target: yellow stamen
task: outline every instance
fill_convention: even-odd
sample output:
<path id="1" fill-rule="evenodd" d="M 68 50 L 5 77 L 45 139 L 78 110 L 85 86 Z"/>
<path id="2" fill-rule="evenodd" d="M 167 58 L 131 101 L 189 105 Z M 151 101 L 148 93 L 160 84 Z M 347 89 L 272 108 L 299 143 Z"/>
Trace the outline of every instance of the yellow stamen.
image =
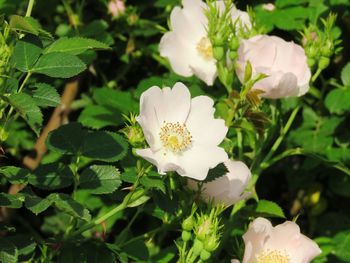
<path id="1" fill-rule="evenodd" d="M 206 60 L 211 60 L 213 57 L 213 52 L 212 45 L 208 37 L 202 37 L 200 41 L 198 42 L 197 46 L 197 50 L 202 57 Z"/>
<path id="2" fill-rule="evenodd" d="M 181 124 L 178 122 L 174 123 L 170 123 L 164 122 L 164 124 L 159 133 L 160 138 L 163 145 L 166 149 L 176 153 L 180 152 L 184 150 L 190 145 L 192 141 L 192 137 L 188 130 L 187 129 L 185 124 Z"/>
<path id="3" fill-rule="evenodd" d="M 290 261 L 289 257 L 284 251 L 276 250 L 265 250 L 257 256 L 257 261 L 256 259 L 255 263 L 289 263 Z"/>

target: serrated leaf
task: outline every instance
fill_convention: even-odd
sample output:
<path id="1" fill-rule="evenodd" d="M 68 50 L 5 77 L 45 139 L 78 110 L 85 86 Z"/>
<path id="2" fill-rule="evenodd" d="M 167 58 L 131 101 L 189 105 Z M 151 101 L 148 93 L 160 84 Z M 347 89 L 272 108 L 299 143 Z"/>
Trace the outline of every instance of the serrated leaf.
<path id="1" fill-rule="evenodd" d="M 23 168 L 12 166 L 4 166 L 0 168 L 0 174 L 2 174 L 10 183 L 15 184 L 23 184 L 27 183 L 28 179 L 30 173 L 29 170 Z"/>
<path id="2" fill-rule="evenodd" d="M 28 255 L 34 251 L 36 246 L 36 244 L 33 237 L 29 235 L 23 234 L 17 234 L 19 235 L 10 236 L 6 237 L 6 240 L 14 244 L 18 250 L 18 255 L 22 255 L 24 256 Z"/>
<path id="3" fill-rule="evenodd" d="M 39 35 L 39 31 L 41 28 L 39 23 L 34 19 L 30 17 L 24 17 L 16 15 L 12 15 L 10 19 L 10 23 L 9 24 L 11 29 L 33 34 L 34 35 Z"/>
<path id="4" fill-rule="evenodd" d="M 28 95 L 24 93 L 19 93 L 15 94 L 11 94 L 8 98 L 9 103 L 12 105 L 21 116 L 28 124 L 37 135 L 39 135 L 39 131 L 41 127 L 43 120 L 42 114 L 39 107 L 35 104 L 34 100 Z"/>
<path id="5" fill-rule="evenodd" d="M 88 222 L 91 218 L 90 212 L 79 203 L 74 200 L 68 195 L 64 194 L 60 194 L 54 193 L 55 194 L 50 194 L 47 198 L 53 201 L 55 207 L 60 210 L 74 217 L 79 218 Z"/>
<path id="6" fill-rule="evenodd" d="M 38 188 L 46 190 L 54 190 L 64 188 L 70 186 L 73 182 L 74 175 L 73 174 L 69 167 L 61 163 L 57 163 L 45 164 L 40 166 L 35 170 L 32 173 L 29 177 L 28 182 L 32 185 Z"/>
<path id="7" fill-rule="evenodd" d="M 278 217 L 285 218 L 284 212 L 283 211 L 281 207 L 277 204 L 271 201 L 265 200 L 259 200 L 256 207 L 256 212 L 267 216 L 274 217 Z"/>
<path id="8" fill-rule="evenodd" d="M 31 194 L 26 194 L 25 201 L 25 207 L 32 212 L 37 215 L 48 209 L 52 204 L 53 202 L 54 201 L 48 198 L 42 198 L 37 196 L 33 193 Z"/>
<path id="9" fill-rule="evenodd" d="M 96 160 L 108 162 L 115 162 L 125 157 L 128 149 L 128 144 L 123 138 L 123 137 L 116 133 L 101 131 L 92 131 L 84 130 L 80 124 L 76 123 L 70 123 L 59 128 L 50 133 L 46 142 L 49 149 L 63 154 L 80 155 Z"/>
<path id="10" fill-rule="evenodd" d="M 114 192 L 121 184 L 120 174 L 118 170 L 113 166 L 99 165 L 94 165 L 84 170 L 80 177 L 80 182 L 79 187 L 83 189 L 89 189 L 91 193 L 96 194 L 106 194 Z"/>
<path id="11" fill-rule="evenodd" d="M 203 182 L 205 183 L 213 181 L 218 178 L 228 173 L 228 169 L 226 167 L 223 163 L 219 163 L 215 168 L 209 170 L 209 171 L 207 176 Z"/>
<path id="12" fill-rule="evenodd" d="M 119 110 L 98 105 L 88 105 L 88 106 L 84 108 L 79 117 L 78 120 L 81 123 L 86 127 L 95 129 L 99 129 L 103 128 L 107 126 L 118 126 L 123 123 L 123 121 Z"/>
<path id="13" fill-rule="evenodd" d="M 33 100 L 34 100 L 36 104 L 40 107 L 55 107 L 59 105 L 60 105 L 61 101 L 60 96 L 54 87 L 48 84 L 44 83 L 37 83 L 33 86 L 36 88 L 32 93 Z"/>
<path id="14" fill-rule="evenodd" d="M 42 55 L 32 69 L 32 72 L 37 73 L 43 74 L 51 77 L 58 78 L 69 78 L 77 75 L 86 69 L 86 65 L 76 56 L 66 53 L 56 52 L 52 52 L 54 53 L 50 53 Z"/>
<path id="15" fill-rule="evenodd" d="M 15 66 L 14 67 L 23 72 L 27 72 L 30 71 L 33 66 L 36 62 L 41 54 L 42 50 L 42 45 L 41 40 L 35 37 L 30 36 L 22 39 L 17 42 L 14 48 L 13 53 L 11 57 L 11 64 Z"/>
<path id="16" fill-rule="evenodd" d="M 347 111 L 350 111 L 350 89 L 338 89 L 340 88 L 332 90 L 328 93 L 325 99 L 325 105 L 328 110 L 332 113 L 341 114 Z"/>
<path id="17" fill-rule="evenodd" d="M 108 88 L 99 88 L 94 91 L 93 97 L 97 104 L 112 108 L 117 109 L 122 112 L 127 114 L 130 112 L 137 112 L 138 110 L 138 102 L 137 102 L 133 99 L 131 94 L 130 92 L 115 90 Z"/>
<path id="18" fill-rule="evenodd" d="M 59 39 L 46 48 L 44 52 L 45 54 L 53 52 L 63 52 L 68 53 L 73 55 L 77 55 L 82 53 L 87 50 L 92 49 L 109 49 L 109 47 L 105 44 L 99 41 L 93 39 L 80 37 L 76 37 L 68 38 L 64 37 Z"/>
<path id="19" fill-rule="evenodd" d="M 24 200 L 24 198 L 22 194 L 12 194 L 0 193 L 0 207 L 5 207 L 14 208 L 16 209 L 22 207 L 22 204 Z"/>
<path id="20" fill-rule="evenodd" d="M 344 67 L 341 72 L 341 79 L 344 85 L 350 87 L 350 62 L 348 62 Z"/>
<path id="21" fill-rule="evenodd" d="M 10 242 L 8 242 L 5 238 L 1 238 L 0 241 L 0 262 L 5 263 L 17 263 L 18 261 L 18 250 L 14 244 Z"/>
<path id="22" fill-rule="evenodd" d="M 152 172 L 147 175 L 142 177 L 141 176 L 140 183 L 147 189 L 155 188 L 160 190 L 161 191 L 165 194 L 166 190 L 164 182 L 164 179 L 157 173 Z"/>

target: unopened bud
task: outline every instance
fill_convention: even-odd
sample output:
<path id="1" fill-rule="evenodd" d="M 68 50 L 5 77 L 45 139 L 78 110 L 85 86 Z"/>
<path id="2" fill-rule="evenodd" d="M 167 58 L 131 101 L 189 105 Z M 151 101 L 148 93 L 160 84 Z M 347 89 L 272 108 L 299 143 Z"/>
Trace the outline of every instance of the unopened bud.
<path id="1" fill-rule="evenodd" d="M 211 236 L 207 238 L 206 239 L 204 243 L 204 249 L 209 252 L 213 252 L 217 247 L 218 245 L 217 238 L 215 236 Z"/>
<path id="2" fill-rule="evenodd" d="M 182 229 L 183 229 L 187 231 L 191 231 L 193 228 L 194 224 L 192 216 L 191 216 L 187 218 L 182 222 Z"/>
<path id="3" fill-rule="evenodd" d="M 200 240 L 196 239 L 194 241 L 193 248 L 193 252 L 195 255 L 199 255 L 202 252 L 203 248 L 203 244 Z"/>
<path id="4" fill-rule="evenodd" d="M 224 44 L 224 39 L 221 33 L 216 34 L 213 38 L 213 45 L 216 46 L 223 46 Z"/>
<path id="5" fill-rule="evenodd" d="M 323 69 L 327 68 L 330 63 L 330 59 L 327 57 L 321 56 L 318 63 L 318 67 L 323 70 Z"/>
<path id="6" fill-rule="evenodd" d="M 184 230 L 183 232 L 182 230 L 182 234 L 181 237 L 182 235 L 182 240 L 186 242 L 190 240 L 191 238 L 191 232 L 189 232 Z"/>
<path id="7" fill-rule="evenodd" d="M 219 61 L 223 59 L 224 55 L 224 48 L 221 46 L 214 46 L 213 51 L 214 58 Z"/>
<path id="8" fill-rule="evenodd" d="M 205 250 L 202 250 L 200 254 L 200 256 L 201 260 L 205 261 L 209 259 L 211 257 L 211 253 Z"/>
<path id="9" fill-rule="evenodd" d="M 230 46 L 229 44 L 230 50 L 232 50 L 234 51 L 238 49 L 240 44 L 238 38 L 234 37 L 230 40 Z"/>
<path id="10" fill-rule="evenodd" d="M 230 51 L 229 53 L 229 57 L 231 60 L 235 60 L 238 56 L 237 52 L 235 51 Z"/>
<path id="11" fill-rule="evenodd" d="M 315 59 L 311 58 L 308 58 L 307 61 L 308 66 L 311 68 L 314 66 L 316 62 Z"/>
<path id="12" fill-rule="evenodd" d="M 308 58 L 314 58 L 318 55 L 318 51 L 316 47 L 312 46 L 309 46 L 306 50 L 306 51 Z"/>

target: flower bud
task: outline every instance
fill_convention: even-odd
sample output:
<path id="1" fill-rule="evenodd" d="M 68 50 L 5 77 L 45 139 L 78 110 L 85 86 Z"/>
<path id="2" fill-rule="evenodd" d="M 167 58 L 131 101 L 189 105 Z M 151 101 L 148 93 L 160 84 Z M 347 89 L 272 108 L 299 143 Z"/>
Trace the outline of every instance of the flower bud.
<path id="1" fill-rule="evenodd" d="M 314 58 L 318 55 L 318 51 L 316 47 L 312 46 L 310 46 L 306 49 L 307 57 L 310 58 Z"/>
<path id="2" fill-rule="evenodd" d="M 214 46 L 213 51 L 214 58 L 219 61 L 223 59 L 224 55 L 224 48 L 221 46 Z"/>
<path id="3" fill-rule="evenodd" d="M 219 33 L 217 34 L 213 37 L 213 45 L 216 46 L 223 46 L 224 44 L 224 40 L 223 36 Z"/>
<path id="4" fill-rule="evenodd" d="M 329 57 L 333 54 L 333 45 L 331 41 L 327 41 L 325 45 L 323 47 L 322 45 L 321 52 L 322 56 Z"/>
<path id="5" fill-rule="evenodd" d="M 230 50 L 235 51 L 238 49 L 240 44 L 238 38 L 234 37 L 230 40 L 229 46 L 230 48 Z"/>
<path id="6" fill-rule="evenodd" d="M 211 253 L 205 250 L 202 250 L 200 254 L 200 256 L 201 260 L 205 261 L 209 259 L 211 257 Z"/>
<path id="7" fill-rule="evenodd" d="M 308 66 L 311 68 L 315 65 L 316 61 L 316 60 L 312 58 L 308 58 L 307 61 Z"/>
<path id="8" fill-rule="evenodd" d="M 197 233 L 197 238 L 202 241 L 204 241 L 205 240 L 207 235 L 208 235 L 210 231 L 210 227 L 211 223 L 209 220 L 205 220 L 199 227 Z"/>
<path id="9" fill-rule="evenodd" d="M 327 57 L 321 56 L 318 62 L 318 67 L 323 70 L 323 69 L 327 68 L 330 62 L 330 59 Z"/>
<path id="10" fill-rule="evenodd" d="M 204 243 L 204 249 L 209 252 L 212 252 L 217 248 L 218 244 L 217 238 L 215 236 L 211 236 L 207 238 L 206 239 Z"/>
<path id="11" fill-rule="evenodd" d="M 187 218 L 182 222 L 182 229 L 187 231 L 191 231 L 193 228 L 194 224 L 192 216 L 191 216 Z"/>
<path id="12" fill-rule="evenodd" d="M 186 242 L 190 240 L 191 238 L 191 232 L 189 232 L 185 230 L 181 232 L 183 233 L 182 234 L 181 237 L 182 235 L 182 240 Z"/>
<path id="13" fill-rule="evenodd" d="M 238 53 L 235 51 L 230 51 L 229 53 L 229 57 L 231 60 L 235 60 L 238 56 Z"/>
<path id="14" fill-rule="evenodd" d="M 193 252 L 195 255 L 199 255 L 202 252 L 203 248 L 203 244 L 200 240 L 196 239 L 194 241 L 193 248 Z"/>

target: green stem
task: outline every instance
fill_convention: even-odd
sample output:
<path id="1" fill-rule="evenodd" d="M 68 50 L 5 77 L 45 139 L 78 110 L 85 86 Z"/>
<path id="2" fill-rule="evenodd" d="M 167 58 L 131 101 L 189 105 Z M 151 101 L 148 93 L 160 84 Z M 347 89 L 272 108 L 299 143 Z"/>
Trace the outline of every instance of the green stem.
<path id="1" fill-rule="evenodd" d="M 25 85 L 31 76 L 33 74 L 30 72 L 28 72 L 20 87 L 17 92 L 18 93 L 20 93 L 23 89 Z"/>
<path id="2" fill-rule="evenodd" d="M 29 1 L 26 12 L 25 16 L 28 17 L 30 17 L 32 12 L 33 7 L 35 2 L 35 0 L 29 0 Z"/>
<path id="3" fill-rule="evenodd" d="M 320 68 L 318 68 L 314 75 L 312 77 L 311 81 L 314 82 L 315 82 L 315 81 L 318 77 L 322 71 L 322 69 Z"/>
<path id="4" fill-rule="evenodd" d="M 268 163 L 268 162 L 273 155 L 279 147 L 283 140 L 285 136 L 288 132 L 295 119 L 296 116 L 300 108 L 298 105 L 292 112 L 286 124 L 282 130 L 282 131 L 277 139 L 266 156 L 265 157 L 262 162 L 261 165 Z"/>
<path id="5" fill-rule="evenodd" d="M 237 139 L 238 155 L 238 159 L 241 160 L 242 160 L 243 156 L 243 138 L 241 129 L 238 129 L 236 130 L 237 134 Z"/>

